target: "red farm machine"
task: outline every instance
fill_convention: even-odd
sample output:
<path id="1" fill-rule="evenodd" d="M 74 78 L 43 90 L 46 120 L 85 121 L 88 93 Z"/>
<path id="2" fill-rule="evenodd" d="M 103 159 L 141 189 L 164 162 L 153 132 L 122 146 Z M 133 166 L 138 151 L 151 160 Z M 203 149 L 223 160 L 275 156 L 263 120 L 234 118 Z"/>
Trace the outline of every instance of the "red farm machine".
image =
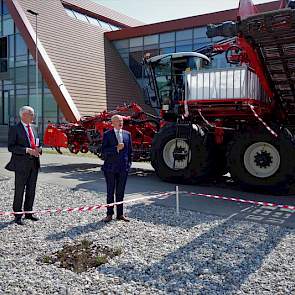
<path id="1" fill-rule="evenodd" d="M 149 81 L 145 89 L 151 106 L 158 109 L 165 124 L 154 137 L 152 144 L 151 161 L 157 175 L 164 181 L 194 183 L 230 172 L 232 178 L 246 188 L 281 191 L 294 181 L 295 173 L 295 148 L 294 143 L 295 117 L 295 13 L 293 1 L 283 1 L 277 10 L 259 14 L 250 0 L 240 0 L 239 14 L 236 22 L 228 22 L 218 25 L 208 25 L 207 36 L 211 38 L 219 36 L 226 38 L 214 45 L 194 52 L 184 52 L 168 54 L 152 57 L 146 56 L 144 63 Z M 217 54 L 224 54 L 229 66 L 221 69 L 210 68 L 211 59 Z"/>
<path id="2" fill-rule="evenodd" d="M 117 107 L 116 110 L 108 112 L 104 111 L 97 115 L 84 117 L 80 121 L 75 123 L 49 124 L 44 135 L 44 144 L 55 148 L 60 154 L 61 152 L 60 148 L 68 148 L 71 153 L 77 154 L 78 152 L 85 153 L 89 151 L 101 158 L 101 146 L 103 133 L 108 129 L 112 128 L 111 123 L 111 117 L 115 114 L 119 114 L 124 115 L 124 128 L 130 132 L 132 137 L 134 151 L 133 156 L 134 161 L 150 159 L 150 151 L 152 140 L 155 134 L 159 129 L 159 120 L 156 116 L 144 112 L 140 106 L 135 103 L 131 103 Z"/>

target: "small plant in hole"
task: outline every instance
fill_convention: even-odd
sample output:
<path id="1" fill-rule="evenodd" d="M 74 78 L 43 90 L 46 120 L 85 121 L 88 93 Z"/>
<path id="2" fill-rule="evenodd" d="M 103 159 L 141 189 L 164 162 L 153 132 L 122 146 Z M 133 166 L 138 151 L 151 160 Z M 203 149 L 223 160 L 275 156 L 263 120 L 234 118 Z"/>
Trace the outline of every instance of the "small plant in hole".
<path id="1" fill-rule="evenodd" d="M 53 264 L 63 268 L 71 270 L 77 273 L 80 273 L 90 268 L 97 267 L 108 262 L 108 260 L 114 257 L 122 254 L 122 249 L 118 248 L 113 249 L 108 246 L 98 244 L 85 239 L 76 243 L 64 245 L 62 249 L 49 255 L 42 256 L 41 262 L 48 264 Z"/>

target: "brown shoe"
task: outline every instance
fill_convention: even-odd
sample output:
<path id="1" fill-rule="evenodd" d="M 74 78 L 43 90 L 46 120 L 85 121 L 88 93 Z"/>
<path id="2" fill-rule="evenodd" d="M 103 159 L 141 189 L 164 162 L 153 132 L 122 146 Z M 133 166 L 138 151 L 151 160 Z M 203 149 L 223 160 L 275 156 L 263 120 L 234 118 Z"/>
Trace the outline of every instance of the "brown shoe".
<path id="1" fill-rule="evenodd" d="M 106 217 L 101 220 L 106 223 L 107 223 L 111 221 L 112 221 L 112 215 L 107 215 Z"/>
<path id="2" fill-rule="evenodd" d="M 126 222 L 130 222 L 130 220 L 126 217 L 123 215 L 121 215 L 117 217 L 117 220 L 121 220 Z"/>

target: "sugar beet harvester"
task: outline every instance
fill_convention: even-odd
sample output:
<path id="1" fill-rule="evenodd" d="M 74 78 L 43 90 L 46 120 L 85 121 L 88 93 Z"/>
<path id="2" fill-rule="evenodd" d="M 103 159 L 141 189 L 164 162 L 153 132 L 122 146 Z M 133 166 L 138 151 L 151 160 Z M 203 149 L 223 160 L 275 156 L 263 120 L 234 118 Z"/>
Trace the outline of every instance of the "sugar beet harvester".
<path id="1" fill-rule="evenodd" d="M 217 177 L 229 171 L 234 179 L 247 188 L 280 190 L 287 188 L 293 182 L 295 174 L 295 148 L 294 143 L 295 103 L 295 12 L 292 1 L 287 4 L 283 0 L 280 9 L 265 13 L 258 13 L 250 0 L 240 0 L 238 22 L 229 22 L 219 25 L 209 25 L 207 32 L 208 37 L 222 36 L 228 38 L 210 47 L 201 49 L 197 52 L 186 52 L 169 54 L 145 58 L 144 62 L 149 82 L 145 88 L 151 107 L 159 108 L 164 125 L 155 136 L 152 143 L 151 162 L 158 176 L 165 181 L 174 182 L 197 183 L 205 178 Z M 223 69 L 211 69 L 207 66 L 213 56 L 222 53 L 226 56 L 227 62 L 234 65 Z"/>

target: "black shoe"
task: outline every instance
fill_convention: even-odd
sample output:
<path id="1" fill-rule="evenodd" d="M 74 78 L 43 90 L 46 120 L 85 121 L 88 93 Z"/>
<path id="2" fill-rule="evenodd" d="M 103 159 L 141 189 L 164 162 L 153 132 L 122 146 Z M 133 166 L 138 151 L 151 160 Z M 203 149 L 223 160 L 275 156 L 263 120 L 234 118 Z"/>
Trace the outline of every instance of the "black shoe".
<path id="1" fill-rule="evenodd" d="M 35 217 L 32 215 L 25 215 L 25 219 L 28 219 L 33 221 L 37 221 L 40 219 L 36 217 Z"/>
<path id="2" fill-rule="evenodd" d="M 19 225 L 25 225 L 25 224 L 21 218 L 15 218 L 14 222 Z"/>
<path id="3" fill-rule="evenodd" d="M 125 221 L 126 222 L 130 222 L 130 221 L 126 216 L 122 215 L 118 216 L 117 215 L 117 220 Z"/>
<path id="4" fill-rule="evenodd" d="M 103 219 L 102 221 L 106 223 L 110 222 L 111 220 L 112 222 L 112 215 L 108 215 L 104 218 Z"/>

